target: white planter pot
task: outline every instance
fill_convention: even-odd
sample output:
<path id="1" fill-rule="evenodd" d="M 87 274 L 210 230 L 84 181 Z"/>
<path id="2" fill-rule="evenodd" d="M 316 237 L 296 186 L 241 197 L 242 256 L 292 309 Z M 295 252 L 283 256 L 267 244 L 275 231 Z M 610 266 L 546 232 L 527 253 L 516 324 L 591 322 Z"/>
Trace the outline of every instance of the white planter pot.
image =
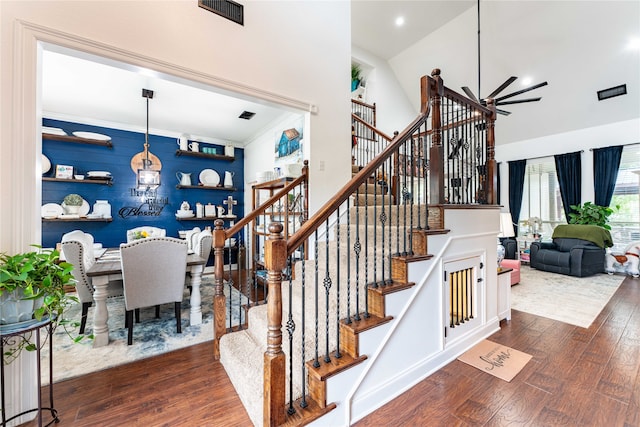
<path id="1" fill-rule="evenodd" d="M 22 289 L 17 289 L 11 292 L 4 291 L 0 296 L 0 325 L 13 324 L 32 320 L 34 311 L 42 305 L 42 298 L 36 299 L 24 299 L 24 294 Z"/>

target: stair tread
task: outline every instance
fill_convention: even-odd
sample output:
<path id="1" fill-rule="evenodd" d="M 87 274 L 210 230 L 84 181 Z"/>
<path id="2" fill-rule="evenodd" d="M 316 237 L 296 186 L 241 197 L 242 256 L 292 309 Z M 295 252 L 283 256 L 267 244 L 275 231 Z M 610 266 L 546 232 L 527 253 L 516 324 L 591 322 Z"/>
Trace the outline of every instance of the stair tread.
<path id="1" fill-rule="evenodd" d="M 414 232 L 421 232 L 428 235 L 433 235 L 448 234 L 450 231 L 450 229 L 432 229 L 434 228 L 428 229 L 417 229 L 415 228 L 411 230 Z"/>
<path id="2" fill-rule="evenodd" d="M 330 356 L 330 362 L 325 362 L 323 357 L 320 358 L 320 367 L 313 367 L 314 361 L 312 360 L 306 362 L 308 374 L 313 376 L 320 381 L 324 381 L 332 376 L 337 374 L 353 366 L 358 364 L 367 359 L 366 354 L 355 358 L 344 352 L 340 358 L 336 358 L 333 352 Z"/>
<path id="3" fill-rule="evenodd" d="M 388 322 L 392 320 L 394 316 L 377 317 L 379 316 L 371 315 L 368 318 L 364 317 L 364 314 L 360 314 L 361 321 L 360 319 L 359 321 L 352 319 L 351 323 L 346 323 L 346 318 L 340 321 L 341 325 L 352 330 L 354 334 L 358 334 L 367 330 L 371 329 L 380 325 Z"/>
<path id="4" fill-rule="evenodd" d="M 373 287 L 369 286 L 369 292 L 375 292 L 381 295 L 385 295 L 404 290 L 412 287 L 416 284 L 413 282 L 399 282 L 395 281 L 390 284 L 383 286 Z"/>
<path id="5" fill-rule="evenodd" d="M 291 415 L 287 415 L 286 420 L 282 425 L 283 427 L 304 426 L 321 417 L 337 407 L 335 403 L 328 404 L 325 408 L 322 408 L 308 396 L 307 401 L 307 407 L 303 408 L 300 407 L 301 399 L 294 401 L 295 413 Z M 287 406 L 285 412 L 289 407 Z"/>
<path id="6" fill-rule="evenodd" d="M 415 254 L 413 255 L 394 255 L 394 258 L 401 260 L 408 263 L 409 262 L 415 262 L 427 260 L 433 258 L 433 254 L 419 255 Z"/>

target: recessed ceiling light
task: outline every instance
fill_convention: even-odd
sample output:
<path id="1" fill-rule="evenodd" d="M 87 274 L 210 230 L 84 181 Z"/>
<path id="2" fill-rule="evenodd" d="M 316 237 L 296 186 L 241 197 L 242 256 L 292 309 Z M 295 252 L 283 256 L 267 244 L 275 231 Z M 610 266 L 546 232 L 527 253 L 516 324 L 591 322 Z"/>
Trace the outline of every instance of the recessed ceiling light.
<path id="1" fill-rule="evenodd" d="M 627 49 L 630 50 L 640 50 L 640 37 L 634 37 L 630 39 L 627 45 Z"/>
<path id="2" fill-rule="evenodd" d="M 521 84 L 523 86 L 527 86 L 531 84 L 533 80 L 531 77 L 527 76 L 526 76 L 522 79 Z"/>
<path id="3" fill-rule="evenodd" d="M 396 26 L 398 26 L 399 27 L 404 25 L 405 21 L 404 17 L 400 16 L 396 18 L 395 22 Z"/>

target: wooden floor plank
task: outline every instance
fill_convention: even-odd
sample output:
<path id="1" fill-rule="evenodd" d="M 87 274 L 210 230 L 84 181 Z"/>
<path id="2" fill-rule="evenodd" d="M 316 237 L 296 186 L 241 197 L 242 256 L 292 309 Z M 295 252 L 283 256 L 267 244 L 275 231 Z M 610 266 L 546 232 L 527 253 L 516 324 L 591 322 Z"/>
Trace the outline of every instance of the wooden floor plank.
<path id="1" fill-rule="evenodd" d="M 538 426 L 577 425 L 586 427 L 615 426 L 640 426 L 640 370 L 638 366 L 640 339 L 640 280 L 627 278 L 591 326 L 585 329 L 514 310 L 511 322 L 502 322 L 501 329 L 489 339 L 525 352 L 531 351 L 535 356 L 509 384 L 458 361 L 454 361 L 354 425 L 356 426 Z M 221 364 L 213 359 L 211 343 L 204 343 L 170 353 L 54 384 L 55 405 L 61 417 L 60 427 L 119 425 L 136 426 L 251 426 L 250 420 Z"/>

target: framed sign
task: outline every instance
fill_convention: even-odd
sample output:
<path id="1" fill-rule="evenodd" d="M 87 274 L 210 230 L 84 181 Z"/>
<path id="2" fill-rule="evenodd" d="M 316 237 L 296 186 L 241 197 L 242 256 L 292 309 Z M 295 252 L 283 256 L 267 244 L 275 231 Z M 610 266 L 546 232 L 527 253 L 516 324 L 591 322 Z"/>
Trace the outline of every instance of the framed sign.
<path id="1" fill-rule="evenodd" d="M 55 178 L 66 179 L 72 179 L 73 177 L 73 170 L 74 170 L 73 166 L 63 165 L 56 165 Z"/>

